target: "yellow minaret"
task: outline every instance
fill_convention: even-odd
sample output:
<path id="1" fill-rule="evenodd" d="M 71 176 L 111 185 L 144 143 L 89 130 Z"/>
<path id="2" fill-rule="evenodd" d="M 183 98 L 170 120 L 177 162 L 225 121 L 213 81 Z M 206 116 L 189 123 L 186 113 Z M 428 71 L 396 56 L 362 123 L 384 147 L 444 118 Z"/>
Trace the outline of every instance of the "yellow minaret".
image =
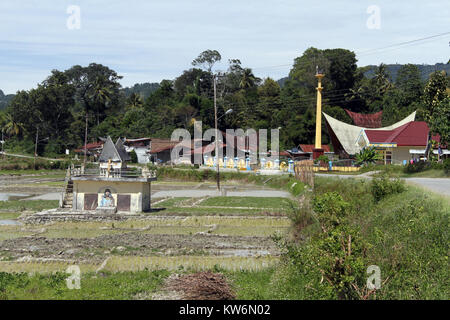
<path id="1" fill-rule="evenodd" d="M 323 152 L 321 141 L 321 128 L 322 126 L 321 121 L 321 117 L 322 111 L 321 113 L 322 105 L 322 89 L 323 91 L 322 83 L 322 79 L 324 76 L 324 74 L 320 73 L 317 68 L 316 78 L 318 79 L 317 96 L 316 118 L 316 127 L 315 144 L 315 148 L 313 154 L 313 158 L 315 159 L 320 156 Z"/>

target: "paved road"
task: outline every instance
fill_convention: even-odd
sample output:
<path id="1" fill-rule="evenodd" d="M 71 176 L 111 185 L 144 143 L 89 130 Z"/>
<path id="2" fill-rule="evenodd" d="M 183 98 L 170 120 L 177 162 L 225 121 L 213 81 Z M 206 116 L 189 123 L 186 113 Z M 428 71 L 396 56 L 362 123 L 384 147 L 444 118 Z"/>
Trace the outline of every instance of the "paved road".
<path id="1" fill-rule="evenodd" d="M 407 178 L 406 181 L 423 187 L 443 195 L 450 196 L 450 178 Z"/>
<path id="2" fill-rule="evenodd" d="M 450 178 L 403 178 L 407 183 L 411 183 L 427 189 L 445 196 L 450 196 Z M 370 179 L 372 177 L 368 174 L 354 175 L 347 175 L 325 174 L 318 174 L 318 176 L 322 176 L 347 179 L 350 178 L 366 178 Z"/>

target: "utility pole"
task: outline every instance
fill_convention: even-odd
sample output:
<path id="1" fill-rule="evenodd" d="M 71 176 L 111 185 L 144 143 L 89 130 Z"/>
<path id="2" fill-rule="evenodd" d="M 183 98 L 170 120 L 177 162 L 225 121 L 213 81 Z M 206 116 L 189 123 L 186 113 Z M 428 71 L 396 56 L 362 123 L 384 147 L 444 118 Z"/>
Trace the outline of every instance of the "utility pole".
<path id="1" fill-rule="evenodd" d="M 216 158 L 217 182 L 217 188 L 219 192 L 220 190 L 220 177 L 219 166 L 220 168 L 219 161 L 219 148 L 218 141 L 219 137 L 218 128 L 217 107 L 216 88 L 216 75 L 214 75 L 214 103 L 215 123 L 215 152 Z"/>
<path id="2" fill-rule="evenodd" d="M 2 137 L 1 141 L 2 147 L 2 158 L 4 158 L 4 142 L 5 144 L 4 137 L 4 132 L 2 128 Z"/>
<path id="3" fill-rule="evenodd" d="M 87 142 L 88 124 L 88 113 L 86 110 L 85 125 L 85 133 L 84 150 L 84 158 L 83 165 L 84 169 L 86 167 L 87 149 Z"/>
<path id="4" fill-rule="evenodd" d="M 36 171 L 36 162 L 37 152 L 38 136 L 38 125 L 36 128 L 36 136 L 35 145 L 34 160 L 34 168 Z"/>

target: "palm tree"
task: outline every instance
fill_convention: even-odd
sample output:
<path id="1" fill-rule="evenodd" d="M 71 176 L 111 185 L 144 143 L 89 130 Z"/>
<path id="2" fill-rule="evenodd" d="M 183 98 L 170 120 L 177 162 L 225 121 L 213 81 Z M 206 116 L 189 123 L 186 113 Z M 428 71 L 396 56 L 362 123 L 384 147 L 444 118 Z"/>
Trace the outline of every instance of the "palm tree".
<path id="1" fill-rule="evenodd" d="M 143 106 L 143 102 L 142 98 L 139 94 L 135 93 L 132 93 L 128 99 L 127 107 L 131 109 L 135 109 L 140 108 Z"/>
<path id="2" fill-rule="evenodd" d="M 14 135 L 18 135 L 23 131 L 23 127 L 20 123 L 16 122 L 12 115 L 9 113 L 5 113 L 2 120 L 1 121 L 2 125 L 2 129 L 6 134 L 10 136 Z"/>
<path id="3" fill-rule="evenodd" d="M 99 105 L 107 105 L 110 100 L 111 102 L 112 91 L 110 87 L 106 82 L 104 78 L 100 77 L 97 77 L 94 82 L 92 87 L 91 98 L 96 104 L 97 121 L 97 125 L 99 125 Z"/>
<path id="4" fill-rule="evenodd" d="M 240 83 L 239 85 L 241 89 L 245 89 L 244 90 L 255 86 L 257 79 L 252 72 L 253 71 L 249 68 L 245 68 L 243 71 Z"/>
<path id="5" fill-rule="evenodd" d="M 380 93 L 382 93 L 382 94 L 388 90 L 392 87 L 392 83 L 390 81 L 388 71 L 385 64 L 382 63 L 375 71 L 375 76 L 374 78 L 377 85 L 377 87 Z"/>

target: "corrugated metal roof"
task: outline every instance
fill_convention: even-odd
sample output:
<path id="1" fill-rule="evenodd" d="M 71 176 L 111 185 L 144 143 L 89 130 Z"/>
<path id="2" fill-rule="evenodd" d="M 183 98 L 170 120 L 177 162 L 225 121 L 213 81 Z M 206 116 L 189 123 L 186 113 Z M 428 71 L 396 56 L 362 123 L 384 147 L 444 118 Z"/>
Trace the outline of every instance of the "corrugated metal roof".
<path id="1" fill-rule="evenodd" d="M 311 144 L 300 144 L 299 147 L 303 152 L 309 153 L 313 153 L 313 149 L 315 149 L 315 145 Z M 324 152 L 331 152 L 330 149 L 331 148 L 327 145 L 322 145 L 322 150 L 323 148 Z"/>
<path id="2" fill-rule="evenodd" d="M 365 129 L 366 135 L 370 143 L 395 143 L 399 146 L 426 146 L 428 141 L 428 137 L 429 129 L 427 123 L 423 121 L 412 121 L 392 130 L 375 130 Z"/>

